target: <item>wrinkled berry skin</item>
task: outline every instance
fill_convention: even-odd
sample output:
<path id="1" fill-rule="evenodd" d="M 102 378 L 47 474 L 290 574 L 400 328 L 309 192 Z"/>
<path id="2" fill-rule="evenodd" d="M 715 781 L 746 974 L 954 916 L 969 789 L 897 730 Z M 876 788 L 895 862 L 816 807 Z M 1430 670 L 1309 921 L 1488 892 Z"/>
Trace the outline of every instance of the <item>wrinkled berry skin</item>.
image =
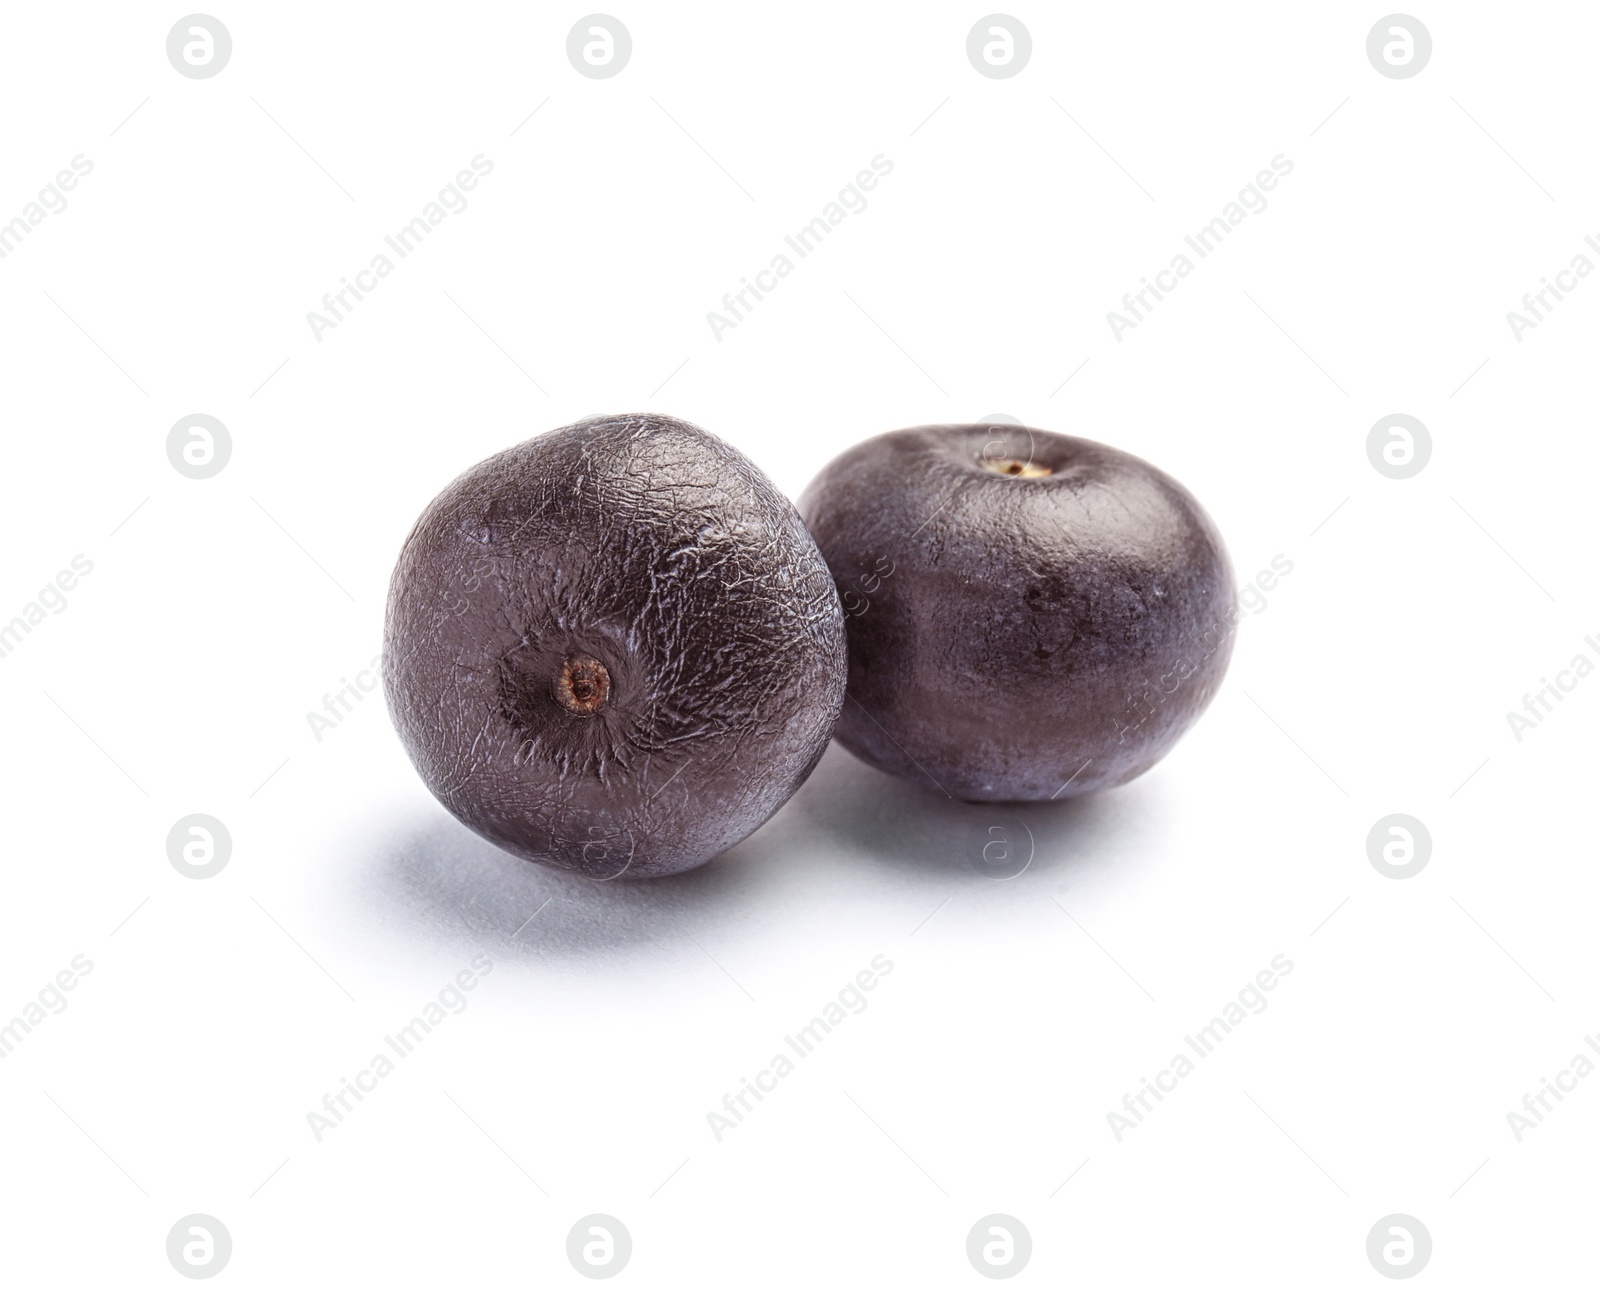
<path id="1" fill-rule="evenodd" d="M 1232 569 L 1218 530 L 1193 497 L 1169 476 L 1130 454 L 1087 440 L 1020 427 L 924 426 L 888 433 L 858 444 L 829 463 L 803 494 L 799 505 L 841 592 L 849 650 L 847 698 L 835 735 L 851 752 L 881 769 L 970 801 L 1034 801 L 1077 795 L 1124 783 L 1154 766 L 1198 717 L 1216 692 L 1227 666 L 1238 614 Z"/>
<path id="2" fill-rule="evenodd" d="M 463 824 L 523 858 L 602 879 L 662 876 L 696 867 L 751 834 L 797 790 L 824 752 L 842 702 L 845 656 L 841 608 L 826 567 L 792 504 L 741 453 L 691 424 L 656 415 L 625 415 L 566 426 L 497 454 L 461 475 L 427 506 L 404 545 L 389 588 L 383 673 L 390 712 L 403 743 L 428 788 Z"/>

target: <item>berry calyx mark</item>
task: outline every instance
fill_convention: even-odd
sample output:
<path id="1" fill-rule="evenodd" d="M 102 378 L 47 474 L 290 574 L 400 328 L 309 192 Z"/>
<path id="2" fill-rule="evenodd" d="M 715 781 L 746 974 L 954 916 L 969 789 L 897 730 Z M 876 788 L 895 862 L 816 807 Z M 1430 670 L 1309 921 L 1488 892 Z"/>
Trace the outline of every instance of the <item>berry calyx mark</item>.
<path id="1" fill-rule="evenodd" d="M 1052 475 L 1050 468 L 1025 460 L 1011 458 L 995 459 L 985 457 L 979 461 L 985 469 L 995 474 L 1009 477 L 1036 478 Z"/>
<path id="2" fill-rule="evenodd" d="M 580 716 L 594 715 L 606 705 L 609 699 L 611 684 L 609 673 L 598 660 L 585 654 L 575 654 L 564 661 L 554 681 L 553 691 L 556 699 L 567 711 Z"/>

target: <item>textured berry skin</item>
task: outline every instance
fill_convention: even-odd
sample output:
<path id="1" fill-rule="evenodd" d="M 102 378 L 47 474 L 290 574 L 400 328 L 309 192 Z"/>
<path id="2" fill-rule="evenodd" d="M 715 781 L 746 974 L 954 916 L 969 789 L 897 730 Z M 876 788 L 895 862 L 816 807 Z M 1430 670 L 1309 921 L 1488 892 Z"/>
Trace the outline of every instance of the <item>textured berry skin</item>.
<path id="1" fill-rule="evenodd" d="M 403 743 L 428 788 L 462 823 L 523 858 L 598 878 L 662 876 L 699 866 L 753 832 L 798 789 L 826 748 L 842 702 L 845 653 L 841 608 L 826 567 L 792 504 L 738 451 L 691 424 L 656 415 L 624 415 L 562 427 L 496 455 L 464 473 L 427 506 L 406 542 L 390 583 L 383 673 L 390 712 Z"/>
<path id="2" fill-rule="evenodd" d="M 1204 710 L 1224 676 L 1238 614 L 1232 569 L 1218 531 L 1194 498 L 1172 478 L 1132 455 L 1088 440 L 1019 428 L 928 426 L 887 433 L 854 446 L 827 465 L 801 498 L 801 510 L 841 591 L 849 646 L 848 697 L 835 735 L 851 752 L 882 769 L 971 801 L 1030 801 L 1077 795 L 1126 782 L 1155 765 Z"/>

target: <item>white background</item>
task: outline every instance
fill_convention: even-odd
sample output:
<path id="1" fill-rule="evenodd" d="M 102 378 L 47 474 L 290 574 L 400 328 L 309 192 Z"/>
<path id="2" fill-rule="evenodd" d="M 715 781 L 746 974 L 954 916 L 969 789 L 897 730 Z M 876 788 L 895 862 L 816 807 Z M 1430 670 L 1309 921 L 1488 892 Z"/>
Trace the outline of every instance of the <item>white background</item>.
<path id="1" fill-rule="evenodd" d="M 1365 57 L 1374 5 L 1021 6 L 1034 55 L 1013 79 L 980 77 L 964 50 L 982 8 L 941 3 L 625 6 L 633 59 L 613 80 L 578 76 L 564 50 L 581 7 L 227 5 L 233 59 L 214 79 L 186 80 L 164 56 L 177 8 L 10 6 L 0 47 L 0 221 L 16 215 L 79 153 L 94 170 L 0 265 L 5 471 L 0 482 L 0 622 L 17 615 L 76 553 L 94 570 L 0 665 L 7 823 L 0 1020 L 83 953 L 94 970 L 0 1065 L 0 1281 L 10 1290 L 184 1289 L 163 1250 L 172 1223 L 197 1211 L 224 1221 L 235 1247 L 218 1289 L 589 1289 L 565 1257 L 567 1229 L 592 1211 L 621 1218 L 634 1240 L 619 1289 L 976 1289 L 966 1232 L 984 1214 L 1013 1214 L 1034 1238 L 1018 1288 L 1136 1291 L 1206 1282 L 1242 1291 L 1381 1289 L 1364 1244 L 1380 1216 L 1415 1215 L 1434 1238 L 1419 1288 L 1491 1291 L 1589 1280 L 1600 1077 L 1591 1077 L 1518 1143 L 1505 1117 L 1600 1032 L 1594 946 L 1593 677 L 1519 743 L 1504 717 L 1600 633 L 1592 583 L 1595 279 L 1517 341 L 1505 317 L 1599 232 L 1593 6 L 1430 7 L 1433 59 L 1414 79 L 1385 79 Z M 1156 771 L 1093 800 L 1024 810 L 1037 854 L 1020 878 L 989 881 L 962 854 L 983 812 L 895 783 L 836 750 L 775 820 L 712 866 L 654 885 L 601 887 L 529 868 L 477 841 L 427 796 L 374 694 L 318 742 L 305 717 L 378 652 L 387 575 L 416 513 L 457 472 L 506 445 L 587 414 L 651 409 L 691 419 L 741 447 L 792 495 L 846 445 L 889 428 L 1005 414 L 1138 452 L 1184 481 L 1218 520 L 1244 584 L 1281 553 L 1294 569 L 1243 624 L 1229 679 L 1209 713 Z M 494 165 L 469 202 L 320 342 L 305 315 L 480 153 Z M 495 969 L 413 1057 L 319 1144 L 305 1118 L 477 954 Z M 878 953 L 895 969 L 825 1044 L 719 1144 L 705 1118 Z M 1295 969 L 1223 1046 L 1120 1143 L 1106 1117 L 1278 953 Z M 1294 165 L 1269 202 L 1120 342 L 1105 317 L 1280 153 Z M 818 251 L 720 342 L 704 317 L 880 153 L 894 170 Z M 227 823 L 234 855 L 214 880 L 184 878 L 166 860 L 168 828 L 196 811 Z M 1397 811 L 1429 826 L 1434 856 L 1413 880 L 1381 877 L 1365 856 L 1370 826 Z M 1419 476 L 1390 481 L 1367 462 L 1367 431 L 1394 411 L 1422 419 L 1435 448 Z M 211 480 L 187 480 L 166 461 L 167 430 L 196 411 L 229 427 L 232 461 Z"/>

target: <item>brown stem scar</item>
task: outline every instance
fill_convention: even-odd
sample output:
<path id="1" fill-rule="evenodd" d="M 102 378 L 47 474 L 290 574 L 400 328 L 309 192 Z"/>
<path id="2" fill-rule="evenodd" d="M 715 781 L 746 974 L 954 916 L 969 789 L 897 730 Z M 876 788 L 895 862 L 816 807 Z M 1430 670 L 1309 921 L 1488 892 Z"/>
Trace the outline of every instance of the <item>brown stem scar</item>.
<path id="1" fill-rule="evenodd" d="M 576 715 L 589 716 L 601 710 L 608 703 L 611 685 L 609 674 L 604 666 L 596 659 L 585 654 L 575 654 L 565 660 L 553 683 L 553 692 L 556 699 L 565 709 Z"/>
<path id="2" fill-rule="evenodd" d="M 1051 469 L 1027 460 L 1011 459 L 993 459 L 985 457 L 981 460 L 982 466 L 991 472 L 1000 475 L 1014 477 L 1036 478 L 1052 475 Z"/>

